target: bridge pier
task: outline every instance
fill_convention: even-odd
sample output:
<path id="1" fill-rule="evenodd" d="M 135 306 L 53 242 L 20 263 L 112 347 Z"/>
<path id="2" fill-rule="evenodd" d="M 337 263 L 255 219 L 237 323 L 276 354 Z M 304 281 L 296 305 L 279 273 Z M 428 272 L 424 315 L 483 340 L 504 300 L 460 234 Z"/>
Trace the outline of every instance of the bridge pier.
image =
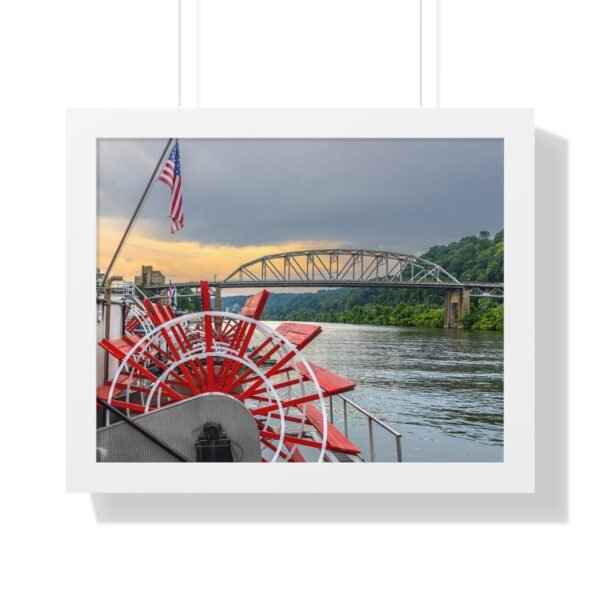
<path id="1" fill-rule="evenodd" d="M 221 311 L 221 287 L 217 285 L 214 289 L 214 310 L 217 311 Z"/>
<path id="2" fill-rule="evenodd" d="M 465 326 L 458 320 L 470 313 L 470 294 L 469 289 L 451 289 L 446 292 L 444 308 L 444 328 L 462 328 Z"/>

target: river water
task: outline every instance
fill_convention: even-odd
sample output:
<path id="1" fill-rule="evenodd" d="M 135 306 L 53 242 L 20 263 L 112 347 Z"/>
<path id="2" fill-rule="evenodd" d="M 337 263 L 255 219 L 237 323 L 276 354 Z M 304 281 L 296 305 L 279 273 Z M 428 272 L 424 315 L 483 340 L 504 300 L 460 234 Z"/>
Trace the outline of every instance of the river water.
<path id="1" fill-rule="evenodd" d="M 501 462 L 503 458 L 503 334 L 498 332 L 429 329 L 321 323 L 323 333 L 303 350 L 305 357 L 354 382 L 357 388 L 347 396 L 402 434 L 402 459 L 407 462 Z M 350 437 L 363 451 L 365 458 L 370 457 L 367 420 L 351 408 L 348 412 Z M 396 460 L 395 439 L 374 425 L 376 462 Z M 343 431 L 343 407 L 338 398 L 334 400 L 334 424 Z"/>

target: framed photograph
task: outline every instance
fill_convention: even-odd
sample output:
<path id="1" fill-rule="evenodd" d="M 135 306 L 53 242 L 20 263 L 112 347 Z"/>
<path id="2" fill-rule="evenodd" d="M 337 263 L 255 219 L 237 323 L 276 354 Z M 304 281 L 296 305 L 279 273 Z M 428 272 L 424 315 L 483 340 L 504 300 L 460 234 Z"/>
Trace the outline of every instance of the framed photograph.
<path id="1" fill-rule="evenodd" d="M 71 110 L 67 116 L 68 269 L 67 490 L 84 492 L 463 493 L 534 492 L 534 127 L 532 110 Z"/>

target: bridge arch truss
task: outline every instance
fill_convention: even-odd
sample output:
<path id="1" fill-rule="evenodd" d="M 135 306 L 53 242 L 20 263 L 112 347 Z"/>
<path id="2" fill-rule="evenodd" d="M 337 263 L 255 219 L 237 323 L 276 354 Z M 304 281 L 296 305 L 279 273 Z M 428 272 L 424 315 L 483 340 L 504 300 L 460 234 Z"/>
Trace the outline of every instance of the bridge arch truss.
<path id="1" fill-rule="evenodd" d="M 265 285 L 276 284 L 280 286 L 310 286 L 321 285 L 326 286 L 375 285 L 399 287 L 463 287 L 459 281 L 439 265 L 417 256 L 381 251 L 350 249 L 314 249 L 264 256 L 240 266 L 222 282 L 227 285 Z"/>

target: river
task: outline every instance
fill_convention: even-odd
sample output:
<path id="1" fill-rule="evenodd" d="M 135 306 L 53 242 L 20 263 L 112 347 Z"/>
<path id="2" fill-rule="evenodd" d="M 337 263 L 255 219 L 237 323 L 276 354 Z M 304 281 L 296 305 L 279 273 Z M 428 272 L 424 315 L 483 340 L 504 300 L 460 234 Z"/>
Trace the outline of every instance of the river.
<path id="1" fill-rule="evenodd" d="M 503 334 L 498 332 L 409 328 L 321 323 L 323 333 L 303 350 L 305 357 L 354 382 L 357 388 L 347 396 L 402 434 L 403 460 L 407 462 L 501 462 L 503 458 Z M 352 408 L 349 412 L 350 438 L 360 446 L 365 457 L 369 456 L 368 429 L 364 418 Z M 396 460 L 394 438 L 374 426 L 376 462 Z M 343 405 L 337 398 L 334 407 L 334 424 L 343 431 Z"/>

